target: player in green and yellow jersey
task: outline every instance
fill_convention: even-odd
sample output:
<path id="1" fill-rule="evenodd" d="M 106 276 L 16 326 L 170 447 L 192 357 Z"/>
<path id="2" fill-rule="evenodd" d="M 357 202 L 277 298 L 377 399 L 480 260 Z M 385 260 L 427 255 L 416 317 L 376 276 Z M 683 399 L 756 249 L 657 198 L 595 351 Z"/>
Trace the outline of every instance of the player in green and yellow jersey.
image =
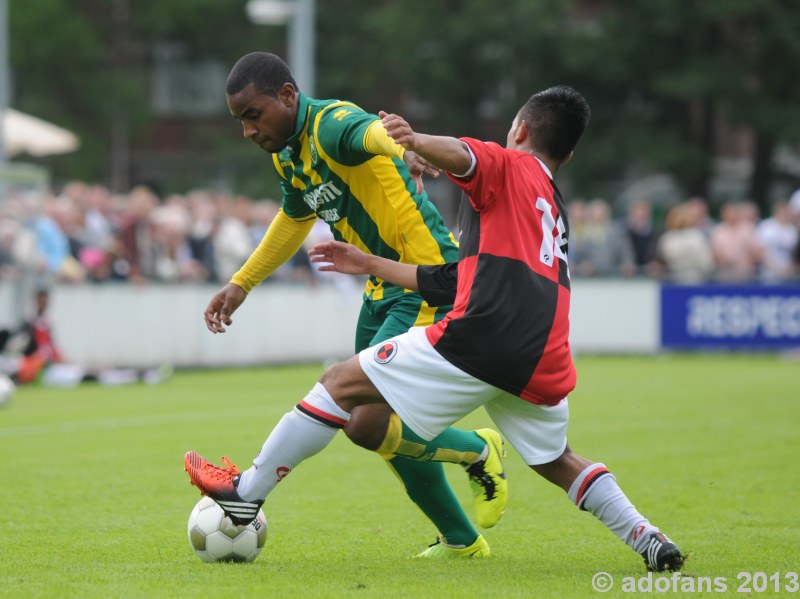
<path id="1" fill-rule="evenodd" d="M 457 243 L 423 190 L 420 176 L 430 168 L 421 158 L 397 145 L 389 138 L 378 117 L 349 102 L 311 99 L 300 92 L 286 63 L 271 53 L 251 53 L 238 60 L 228 77 L 226 91 L 230 113 L 242 123 L 244 136 L 272 155 L 274 165 L 281 178 L 283 206 L 256 250 L 229 282 L 211 299 L 204 316 L 210 331 L 222 333 L 249 292 L 298 251 L 317 218 L 325 220 L 337 240 L 349 242 L 369 253 L 408 264 L 443 264 L 457 261 Z M 391 411 L 384 405 L 361 406 L 350 415 L 303 401 L 283 418 L 300 419 L 306 429 L 302 443 L 271 434 L 250 469 L 235 478 L 239 500 L 223 506 L 236 518 L 234 505 L 244 505 L 241 520 L 246 519 L 250 505 L 259 505 L 280 480 L 305 458 L 321 450 L 340 427 L 357 444 L 373 448 L 381 443 L 373 437 L 376 422 L 387 422 Z M 417 461 L 390 454 L 384 458 L 403 483 L 408 494 L 436 526 L 444 539 L 421 555 L 437 557 L 487 556 L 490 548 L 470 522 L 453 493 L 438 461 Z M 368 280 L 356 332 L 355 351 L 359 351 L 417 326 L 437 323 L 451 306 L 429 306 L 419 294 L 373 277 Z M 482 474 L 483 463 L 502 469 L 496 447 L 486 442 L 484 433 L 450 429 L 446 432 L 464 456 L 463 462 L 474 464 L 469 470 L 478 521 L 484 527 L 494 526 L 505 508 L 506 492 Z"/>

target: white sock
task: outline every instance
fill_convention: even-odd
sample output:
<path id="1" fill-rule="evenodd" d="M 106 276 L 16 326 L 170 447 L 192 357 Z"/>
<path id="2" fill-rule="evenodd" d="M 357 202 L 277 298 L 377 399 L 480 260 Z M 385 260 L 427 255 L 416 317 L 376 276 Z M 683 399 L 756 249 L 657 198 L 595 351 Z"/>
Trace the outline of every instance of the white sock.
<path id="1" fill-rule="evenodd" d="M 649 533 L 659 531 L 641 515 L 627 498 L 617 483 L 615 478 L 603 464 L 596 463 L 586 468 L 574 481 L 568 493 L 569 498 L 581 509 L 590 512 L 617 536 L 635 551 L 640 554 L 646 547 Z"/>
<path id="2" fill-rule="evenodd" d="M 304 460 L 316 454 L 329 444 L 338 431 L 349 419 L 349 415 L 338 407 L 323 386 L 318 382 L 308 395 L 290 412 L 284 415 L 264 443 L 260 452 L 253 461 L 253 466 L 241 474 L 237 488 L 238 495 L 245 501 L 263 500 L 285 476 Z"/>

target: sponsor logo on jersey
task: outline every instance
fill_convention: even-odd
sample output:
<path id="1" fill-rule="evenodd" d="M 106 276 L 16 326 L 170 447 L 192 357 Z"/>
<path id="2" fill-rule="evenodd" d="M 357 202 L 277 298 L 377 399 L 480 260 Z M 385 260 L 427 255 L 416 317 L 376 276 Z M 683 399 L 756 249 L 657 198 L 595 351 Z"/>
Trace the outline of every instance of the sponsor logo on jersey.
<path id="1" fill-rule="evenodd" d="M 340 217 L 337 208 L 321 210 L 317 213 L 318 217 L 324 221 L 330 223 L 334 223 L 339 221 Z"/>
<path id="2" fill-rule="evenodd" d="M 343 192 L 337 188 L 333 182 L 327 182 L 303 195 L 303 201 L 315 212 L 324 204 L 333 200 L 343 195 Z"/>
<path id="3" fill-rule="evenodd" d="M 381 364 L 385 364 L 392 360 L 397 353 L 397 343 L 394 341 L 390 341 L 383 344 L 376 349 L 374 356 L 375 361 Z"/>

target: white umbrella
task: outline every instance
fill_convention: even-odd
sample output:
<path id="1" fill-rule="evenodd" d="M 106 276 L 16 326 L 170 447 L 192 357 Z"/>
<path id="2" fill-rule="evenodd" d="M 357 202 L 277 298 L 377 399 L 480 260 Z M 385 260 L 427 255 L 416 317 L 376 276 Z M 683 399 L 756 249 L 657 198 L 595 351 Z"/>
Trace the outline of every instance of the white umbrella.
<path id="1" fill-rule="evenodd" d="M 4 112 L 3 129 L 5 153 L 9 156 L 25 153 L 38 157 L 75 151 L 79 146 L 79 140 L 77 136 L 69 131 L 46 121 L 6 107 Z"/>

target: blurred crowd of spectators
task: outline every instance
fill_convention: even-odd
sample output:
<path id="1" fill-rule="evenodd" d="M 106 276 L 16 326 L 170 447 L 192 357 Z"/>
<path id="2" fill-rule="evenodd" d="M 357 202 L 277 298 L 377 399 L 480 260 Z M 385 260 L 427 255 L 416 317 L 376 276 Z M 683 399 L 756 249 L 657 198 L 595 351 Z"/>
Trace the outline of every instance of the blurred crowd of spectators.
<path id="1" fill-rule="evenodd" d="M 59 194 L 42 198 L 40 193 L 14 194 L 0 205 L 0 277 L 8 279 L 34 272 L 38 278 L 62 282 L 90 282 L 123 281 L 139 284 L 151 282 L 175 283 L 183 282 L 224 283 L 237 271 L 260 241 L 279 208 L 279 204 L 271 200 L 260 201 L 202 190 L 161 198 L 145 186 L 134 187 L 128 194 L 113 194 L 103 186 L 70 181 Z M 302 250 L 269 279 L 313 283 L 317 278 Z M 313 231 L 308 243 L 331 235 L 325 225 Z"/>
<path id="2" fill-rule="evenodd" d="M 279 203 L 201 190 L 161 198 L 142 185 L 125 194 L 113 194 L 103 186 L 70 181 L 57 195 L 13 194 L 0 203 L 0 278 L 10 279 L 34 272 L 38 277 L 61 282 L 198 282 L 224 284 L 257 246 L 279 209 Z M 681 283 L 754 281 L 779 282 L 800 280 L 800 189 L 789 199 L 775 203 L 771 215 L 762 218 L 753 202 L 728 202 L 719 207 L 719 219 L 712 219 L 707 202 L 695 197 L 654 213 L 653 205 L 644 198 L 629 204 L 619 218 L 614 218 L 611 204 L 603 199 L 575 200 L 568 205 L 570 225 L 569 253 L 571 274 L 575 277 L 654 277 Z M 302 250 L 269 279 L 314 284 L 321 275 L 312 268 Z M 326 225 L 319 221 L 307 242 L 307 246 L 331 237 Z"/>
<path id="3" fill-rule="evenodd" d="M 774 204 L 771 215 L 761 218 L 756 203 L 741 201 L 724 203 L 720 207 L 718 221 L 710 216 L 708 204 L 703 198 L 694 197 L 668 207 L 661 219 L 654 218 L 652 204 L 645 199 L 631 202 L 622 218 L 614 221 L 609 203 L 601 199 L 573 201 L 568 207 L 570 223 L 569 256 L 571 274 L 580 277 L 623 277 L 646 276 L 686 284 L 714 281 L 729 283 L 755 281 L 774 283 L 800 280 L 800 189 L 791 198 Z"/>

